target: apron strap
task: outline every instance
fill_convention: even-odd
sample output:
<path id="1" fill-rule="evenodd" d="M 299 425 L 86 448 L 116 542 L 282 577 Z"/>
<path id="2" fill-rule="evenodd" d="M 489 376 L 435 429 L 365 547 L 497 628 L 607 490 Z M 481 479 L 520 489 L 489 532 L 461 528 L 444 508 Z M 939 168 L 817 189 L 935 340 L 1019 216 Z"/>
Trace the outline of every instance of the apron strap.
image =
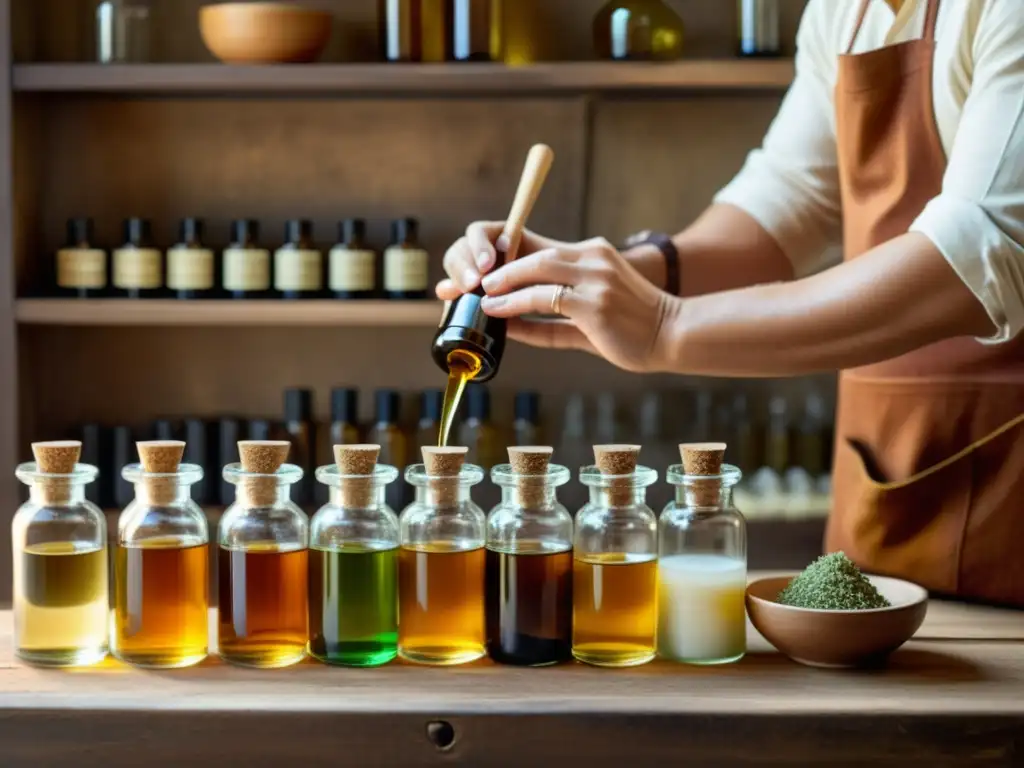
<path id="1" fill-rule="evenodd" d="M 922 39 L 934 42 L 939 8 L 939 0 L 928 0 L 927 5 Z M 845 54 L 851 54 L 855 43 L 866 17 L 871 0 L 862 0 L 855 25 L 848 45 Z"/>
<path id="2" fill-rule="evenodd" d="M 855 43 L 864 22 L 871 0 L 862 0 L 855 25 L 848 45 L 845 54 L 851 54 Z"/>

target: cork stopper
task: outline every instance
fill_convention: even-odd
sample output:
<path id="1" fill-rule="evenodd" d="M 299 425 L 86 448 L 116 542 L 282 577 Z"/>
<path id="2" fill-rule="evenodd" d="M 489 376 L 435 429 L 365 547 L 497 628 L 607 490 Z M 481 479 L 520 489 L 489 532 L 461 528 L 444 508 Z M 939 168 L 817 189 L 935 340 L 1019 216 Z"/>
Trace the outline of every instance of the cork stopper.
<path id="1" fill-rule="evenodd" d="M 289 441 L 267 441 L 246 440 L 237 442 L 242 470 L 247 473 L 262 475 L 274 475 L 286 461 L 291 445 Z M 276 502 L 278 481 L 275 477 L 244 477 L 238 486 L 238 499 L 248 506 L 271 506 Z"/>
<path id="2" fill-rule="evenodd" d="M 345 478 L 340 481 L 341 506 L 358 508 L 370 506 L 373 502 L 373 477 L 380 451 L 380 446 L 376 444 L 356 444 L 354 445 L 335 445 L 333 449 L 336 463 L 340 474 L 344 476 L 362 476 Z"/>
<path id="3" fill-rule="evenodd" d="M 609 489 L 609 500 L 614 504 L 627 504 L 632 500 L 634 492 L 632 476 L 636 470 L 638 458 L 641 449 L 639 445 L 615 444 L 611 445 L 594 445 L 595 462 L 602 475 L 619 476 L 629 475 L 611 482 Z"/>
<path id="4" fill-rule="evenodd" d="M 32 448 L 38 471 L 45 474 L 62 475 L 70 475 L 74 470 L 81 453 L 81 443 L 77 441 L 53 441 L 32 443 Z M 66 478 L 46 478 L 40 480 L 37 484 L 43 503 L 55 503 L 66 502 L 70 497 L 71 482 Z"/>
<path id="5" fill-rule="evenodd" d="M 691 481 L 688 491 L 688 502 L 694 506 L 710 507 L 719 506 L 721 499 L 721 482 L 717 478 L 721 474 L 725 451 L 728 446 L 724 443 L 699 443 L 679 444 L 684 474 L 695 477 L 708 476 L 707 481 L 695 480 Z"/>
<path id="6" fill-rule="evenodd" d="M 432 502 L 441 505 L 456 504 L 459 484 L 458 479 L 468 452 L 468 447 L 430 447 L 424 446 L 422 452 L 426 473 L 430 479 L 428 485 Z"/>
<path id="7" fill-rule="evenodd" d="M 512 471 L 521 476 L 517 481 L 517 488 L 521 505 L 526 508 L 539 506 L 544 503 L 547 484 L 547 475 L 549 466 L 553 453 L 553 448 L 548 446 L 520 446 L 507 448 Z"/>
<path id="8" fill-rule="evenodd" d="M 181 441 L 138 441 L 136 445 L 143 471 L 149 474 L 177 474 L 184 453 L 185 443 Z M 144 478 L 143 483 L 151 504 L 159 505 L 172 503 L 176 499 L 178 483 L 175 478 L 168 477 L 160 478 Z"/>

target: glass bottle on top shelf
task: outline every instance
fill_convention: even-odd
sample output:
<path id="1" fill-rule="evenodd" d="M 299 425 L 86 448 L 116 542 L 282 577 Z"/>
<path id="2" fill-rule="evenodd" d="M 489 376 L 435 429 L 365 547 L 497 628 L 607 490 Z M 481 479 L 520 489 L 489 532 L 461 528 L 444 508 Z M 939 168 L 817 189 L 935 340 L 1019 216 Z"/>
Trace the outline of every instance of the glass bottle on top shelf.
<path id="1" fill-rule="evenodd" d="M 129 218 L 124 223 L 124 243 L 112 253 L 113 286 L 117 294 L 129 298 L 157 298 L 162 295 L 163 281 L 163 253 L 153 246 L 151 224 L 149 220 L 140 218 Z"/>
<path id="2" fill-rule="evenodd" d="M 389 389 L 382 389 L 375 392 L 375 419 L 367 437 L 368 442 L 381 445 L 381 449 L 379 458 L 380 462 L 401 468 L 409 464 L 411 457 L 408 438 L 400 426 L 401 398 L 397 391 Z M 403 483 L 393 483 L 388 486 L 386 493 L 387 504 L 393 509 L 402 509 L 405 505 L 408 495 Z"/>
<path id="3" fill-rule="evenodd" d="M 151 46 L 151 0 L 103 0 L 96 5 L 96 60 L 101 63 L 142 63 L 150 61 L 152 57 Z"/>
<path id="4" fill-rule="evenodd" d="M 307 299 L 321 297 L 323 290 L 323 258 L 313 241 L 313 224 L 307 220 L 288 220 L 285 229 L 285 243 L 274 253 L 274 287 L 282 299 Z"/>
<path id="5" fill-rule="evenodd" d="M 429 255 L 420 245 L 418 240 L 419 224 L 416 219 L 406 218 L 392 222 L 392 243 L 384 253 L 384 289 L 386 297 L 393 300 L 426 299 L 428 291 L 428 277 Z"/>
<path id="6" fill-rule="evenodd" d="M 438 437 L 440 429 L 444 394 L 442 390 L 436 389 L 428 389 L 420 393 L 420 416 L 417 424 L 416 443 L 417 450 L 438 444 Z"/>
<path id="7" fill-rule="evenodd" d="M 420 0 L 421 4 L 422 61 L 429 63 L 439 63 L 451 60 L 452 42 L 452 7 L 451 0 Z"/>
<path id="8" fill-rule="evenodd" d="M 197 465 L 180 463 L 186 444 L 176 441 L 147 441 L 136 443 L 141 463 L 125 466 L 121 475 L 135 487 L 135 498 L 120 515 L 114 581 L 115 603 L 110 651 L 121 661 L 141 667 L 166 668 L 190 666 L 205 659 L 208 649 L 208 575 L 209 563 L 208 528 L 205 513 L 191 498 L 190 487 L 201 479 L 204 471 Z"/>
<path id="9" fill-rule="evenodd" d="M 530 391 L 516 392 L 514 404 L 514 417 L 513 430 L 516 445 L 522 446 L 537 445 L 542 442 L 542 433 L 540 413 L 540 399 L 538 393 Z"/>
<path id="10" fill-rule="evenodd" d="M 423 61 L 423 36 L 424 32 L 423 15 L 423 0 L 378 0 L 378 26 L 380 37 L 380 49 L 382 58 L 389 62 L 417 63 Z"/>
<path id="11" fill-rule="evenodd" d="M 268 297 L 271 285 L 270 251 L 258 245 L 259 235 L 259 222 L 251 219 L 240 219 L 231 223 L 232 241 L 223 254 L 223 268 L 222 279 L 224 292 L 228 298 L 239 299 L 257 299 Z"/>
<path id="12" fill-rule="evenodd" d="M 291 445 L 291 459 L 304 473 L 303 477 L 296 480 L 292 495 L 298 505 L 305 507 L 313 503 L 313 473 L 316 463 L 316 426 L 313 420 L 313 394 L 311 390 L 300 388 L 288 388 L 284 394 L 284 430 Z"/>
<path id="13" fill-rule="evenodd" d="M 581 469 L 580 482 L 589 488 L 590 500 L 578 513 L 575 521 L 573 591 L 573 655 L 578 660 L 598 666 L 623 667 L 642 664 L 654 658 L 656 645 L 657 592 L 657 524 L 655 515 L 645 502 L 646 489 L 658 479 L 655 470 L 636 465 L 640 447 L 633 445 L 599 445 L 594 447 L 596 465 Z"/>
<path id="14" fill-rule="evenodd" d="M 502 500 L 487 517 L 486 596 L 488 653 L 495 661 L 515 665 L 538 666 L 572 659 L 573 562 L 572 551 L 573 527 L 572 515 L 557 500 L 556 489 L 569 481 L 570 473 L 566 467 L 550 463 L 552 448 L 540 446 L 522 446 L 508 448 L 510 463 L 497 466 L 492 470 L 491 479 L 502 491 Z"/>
<path id="15" fill-rule="evenodd" d="M 450 665 L 472 661 L 485 655 L 485 515 L 470 497 L 470 489 L 484 478 L 481 467 L 464 463 L 466 448 L 423 448 L 424 464 L 411 465 L 405 472 L 406 481 L 415 488 L 416 498 L 403 512 L 400 519 L 401 545 L 399 556 L 399 654 L 406 660 L 425 664 Z"/>
<path id="16" fill-rule="evenodd" d="M 610 0 L 599 11 L 593 22 L 595 49 L 599 58 L 618 60 L 670 60 L 679 58 L 683 51 L 685 32 L 683 21 L 663 0 Z"/>
<path id="17" fill-rule="evenodd" d="M 503 30 L 502 26 L 503 0 L 451 0 L 452 24 L 452 48 L 453 58 L 458 61 L 475 61 L 490 62 L 501 61 L 503 57 Z"/>
<path id="18" fill-rule="evenodd" d="M 94 227 L 92 218 L 74 218 L 67 221 L 67 236 L 65 245 L 56 252 L 56 283 L 58 295 L 79 298 L 95 298 L 103 295 L 107 287 L 108 279 L 107 255 L 105 251 L 94 246 Z"/>
<path id="19" fill-rule="evenodd" d="M 311 656 L 329 664 L 360 667 L 383 665 L 396 656 L 398 644 L 398 555 L 400 540 L 398 517 L 384 502 L 385 488 L 398 478 L 398 470 L 391 466 L 377 464 L 380 446 L 354 444 L 334 446 L 335 463 L 318 468 L 316 478 L 330 489 L 330 501 L 314 515 L 310 525 L 309 649 Z"/>
<path id="20" fill-rule="evenodd" d="M 19 508 L 12 521 L 14 653 L 21 660 L 32 665 L 52 667 L 84 666 L 98 662 L 106 656 L 108 644 L 108 576 L 106 523 L 102 511 L 85 498 L 85 487 L 97 478 L 97 467 L 78 463 L 81 451 L 80 441 L 33 443 L 32 448 L 36 461 L 17 466 L 16 477 L 30 488 L 29 500 Z"/>
<path id="21" fill-rule="evenodd" d="M 211 296 L 215 285 L 215 267 L 213 251 L 202 245 L 204 225 L 202 218 L 185 218 L 180 223 L 180 238 L 178 243 L 167 251 L 167 286 L 173 296 L 178 299 L 195 299 Z"/>
<path id="22" fill-rule="evenodd" d="M 328 286 L 334 298 L 341 299 L 364 299 L 373 298 L 376 294 L 377 254 L 366 245 L 366 222 L 362 219 L 346 219 L 339 224 L 339 241 L 329 253 L 329 273 Z"/>
<path id="23" fill-rule="evenodd" d="M 694 664 L 720 664 L 740 660 L 746 651 L 745 592 L 747 571 L 746 526 L 743 516 L 732 506 L 731 492 L 742 476 L 738 467 L 722 463 L 726 447 L 725 443 L 681 444 L 682 463 L 668 468 L 667 481 L 675 487 L 675 499 L 666 506 L 659 519 L 658 586 L 658 655 L 665 659 Z"/>
<path id="24" fill-rule="evenodd" d="M 738 4 L 739 37 L 738 54 L 743 57 L 776 57 L 780 55 L 779 18 L 779 7 L 778 0 L 737 0 Z"/>
<path id="25" fill-rule="evenodd" d="M 291 445 L 286 441 L 239 441 L 240 463 L 223 467 L 223 478 L 236 487 L 236 500 L 221 516 L 218 533 L 219 635 L 219 653 L 223 659 L 238 665 L 264 668 L 283 667 L 299 662 L 305 657 L 308 632 L 308 551 L 309 529 L 307 516 L 290 498 L 290 488 L 304 476 L 301 467 L 284 463 Z"/>

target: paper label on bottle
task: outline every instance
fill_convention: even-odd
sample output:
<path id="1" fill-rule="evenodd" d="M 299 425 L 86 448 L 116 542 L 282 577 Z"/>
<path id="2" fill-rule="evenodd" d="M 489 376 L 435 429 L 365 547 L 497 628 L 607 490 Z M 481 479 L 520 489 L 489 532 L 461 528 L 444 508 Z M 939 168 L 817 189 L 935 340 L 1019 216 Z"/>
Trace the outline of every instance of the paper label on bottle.
<path id="1" fill-rule="evenodd" d="M 329 270 L 329 286 L 332 291 L 372 291 L 375 287 L 376 278 L 375 271 L 376 253 L 371 250 L 356 250 L 343 247 L 336 247 L 330 251 Z"/>
<path id="2" fill-rule="evenodd" d="M 107 283 L 107 270 L 106 253 L 99 249 L 78 249 L 71 248 L 58 250 L 57 255 L 57 285 L 62 288 L 87 288 L 96 289 L 105 288 Z"/>
<path id="3" fill-rule="evenodd" d="M 147 248 L 126 247 L 114 251 L 113 258 L 113 283 L 115 287 L 123 289 L 151 289 L 160 288 L 162 284 L 162 254 L 160 250 Z"/>
<path id="4" fill-rule="evenodd" d="M 167 286 L 173 290 L 208 290 L 214 287 L 214 253 L 208 249 L 190 248 L 173 248 L 167 251 Z"/>
<path id="5" fill-rule="evenodd" d="M 384 253 L 384 286 L 386 291 L 425 291 L 428 287 L 428 269 L 429 255 L 425 250 L 396 247 L 390 247 Z"/>
<path id="6" fill-rule="evenodd" d="M 274 286 L 277 290 L 286 291 L 319 291 L 323 288 L 322 267 L 322 254 L 316 250 L 297 249 L 285 247 L 275 251 L 274 268 Z"/>
<path id="7" fill-rule="evenodd" d="M 229 248 L 223 252 L 223 286 L 226 291 L 267 291 L 270 287 L 270 256 L 269 251 L 263 249 Z"/>

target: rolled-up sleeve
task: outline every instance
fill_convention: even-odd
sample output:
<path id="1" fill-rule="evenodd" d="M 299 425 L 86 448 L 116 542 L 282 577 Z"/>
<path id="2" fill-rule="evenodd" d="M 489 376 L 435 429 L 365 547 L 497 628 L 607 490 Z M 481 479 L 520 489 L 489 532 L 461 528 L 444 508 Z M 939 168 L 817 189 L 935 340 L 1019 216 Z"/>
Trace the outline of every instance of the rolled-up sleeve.
<path id="1" fill-rule="evenodd" d="M 982 342 L 997 343 L 1011 339 L 1024 328 L 1024 15 L 1016 3 L 990 3 L 979 25 L 973 49 L 974 72 L 944 178 L 942 194 L 931 200 L 909 229 L 927 236 L 984 306 L 996 328 L 996 333 Z"/>
<path id="2" fill-rule="evenodd" d="M 829 74 L 835 71 L 835 54 L 829 50 L 827 27 L 822 0 L 811 0 L 802 18 L 797 40 L 796 76 L 760 148 L 752 150 L 739 174 L 715 196 L 715 202 L 734 205 L 752 216 L 775 240 L 790 260 L 798 278 L 819 269 L 828 247 L 841 239 L 841 211 L 832 91 Z"/>

